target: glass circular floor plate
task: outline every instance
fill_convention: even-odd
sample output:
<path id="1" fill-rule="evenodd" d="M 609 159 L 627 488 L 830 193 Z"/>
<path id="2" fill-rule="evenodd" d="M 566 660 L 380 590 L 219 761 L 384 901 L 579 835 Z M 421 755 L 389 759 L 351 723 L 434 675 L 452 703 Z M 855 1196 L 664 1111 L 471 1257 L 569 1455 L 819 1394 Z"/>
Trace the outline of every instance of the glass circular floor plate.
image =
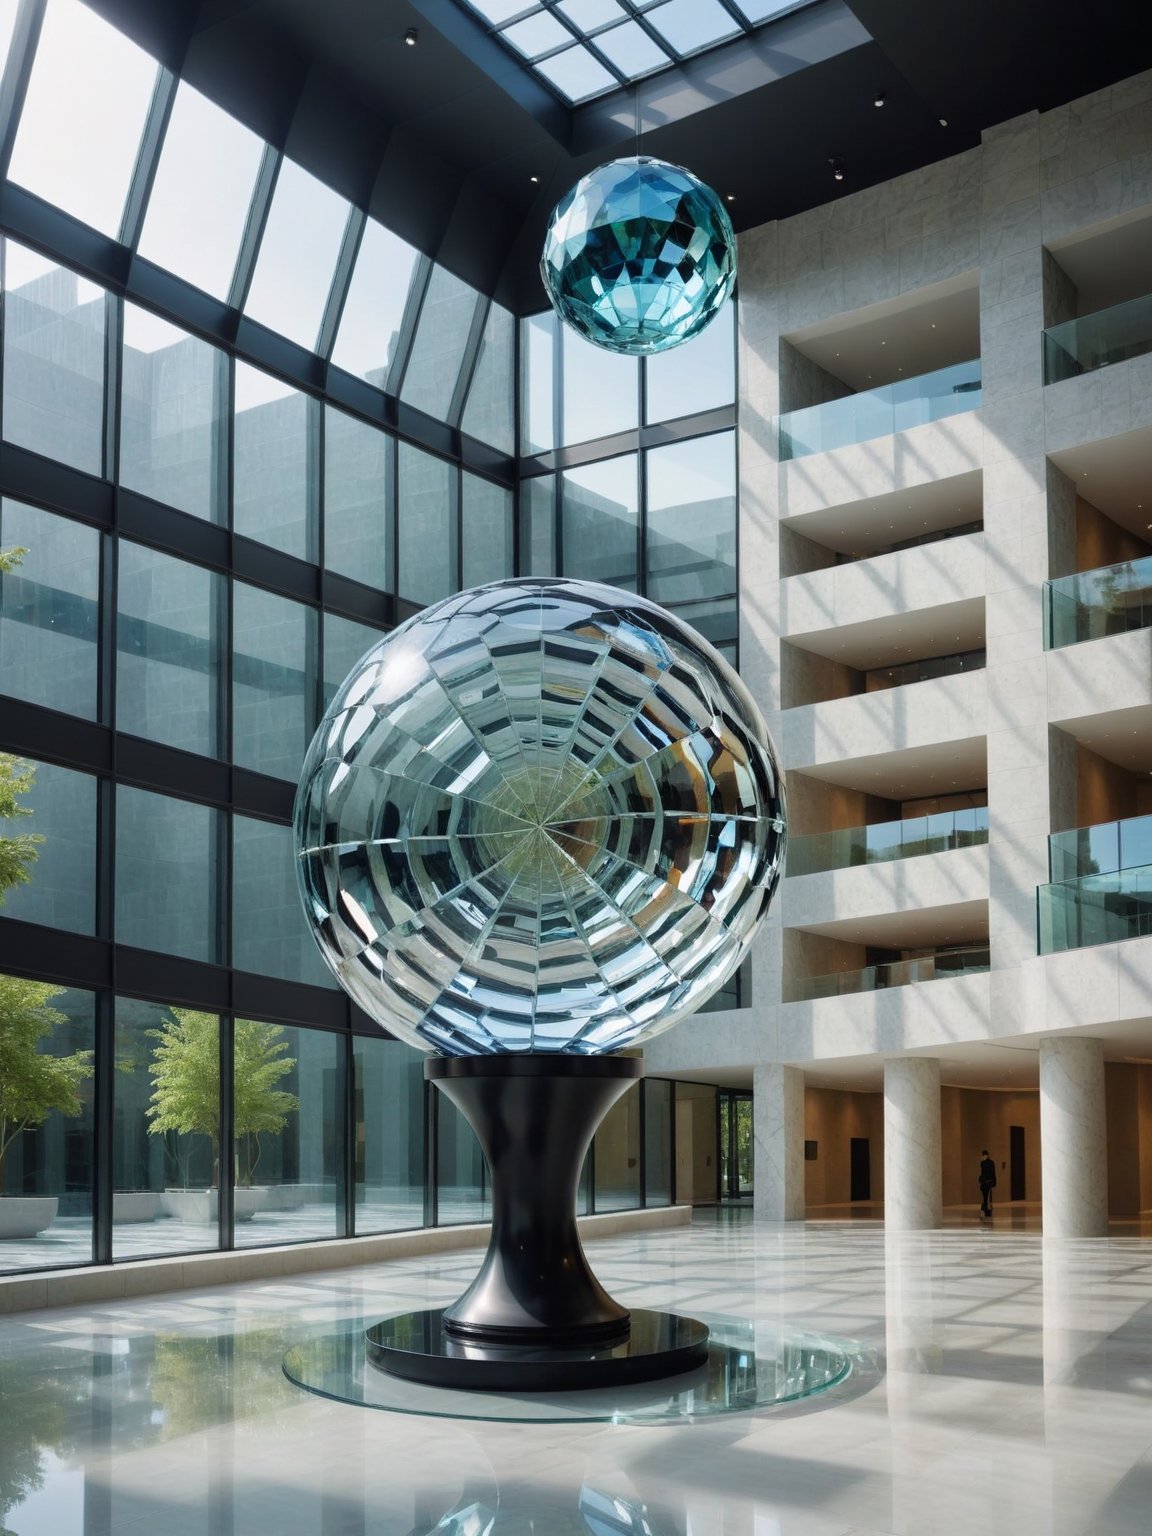
<path id="1" fill-rule="evenodd" d="M 810 1398 L 846 1382 L 868 1351 L 855 1341 L 732 1320 L 709 1318 L 712 1339 L 706 1364 L 684 1375 L 629 1387 L 565 1392 L 514 1393 L 452 1390 L 419 1384 L 388 1375 L 367 1362 L 363 1325 L 305 1340 L 287 1352 L 282 1366 L 287 1377 L 300 1387 L 321 1396 L 378 1410 L 446 1418 L 519 1422 L 612 1422 L 626 1424 L 664 1424 L 760 1410 Z"/>

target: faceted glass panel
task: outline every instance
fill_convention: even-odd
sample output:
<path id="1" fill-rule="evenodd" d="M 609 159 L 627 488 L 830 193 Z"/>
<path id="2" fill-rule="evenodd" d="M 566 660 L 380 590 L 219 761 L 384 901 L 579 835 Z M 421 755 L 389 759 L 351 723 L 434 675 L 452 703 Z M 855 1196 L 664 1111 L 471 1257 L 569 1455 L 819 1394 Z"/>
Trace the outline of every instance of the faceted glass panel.
<path id="1" fill-rule="evenodd" d="M 49 0 L 8 172 L 10 179 L 109 237 L 118 233 L 158 72 L 156 62 L 80 0 Z"/>
<path id="2" fill-rule="evenodd" d="M 188 84 L 181 81 L 176 94 L 151 192 L 139 246 L 139 254 L 221 300 L 228 297 L 264 149 L 261 139 Z"/>
<path id="3" fill-rule="evenodd" d="M 730 220 L 715 192 L 681 167 L 640 155 L 611 162 L 582 177 L 553 210 L 541 260 L 541 276 L 558 315 L 579 334 L 608 350 L 636 355 L 657 352 L 682 343 L 702 331 L 731 294 L 736 274 L 736 244 Z"/>
<path id="4" fill-rule="evenodd" d="M 784 843 L 784 797 L 773 750 L 757 708 L 736 675 L 698 636 L 656 605 L 589 582 L 508 581 L 468 591 L 416 616 L 369 652 L 336 697 L 310 747 L 295 806 L 298 869 L 305 908 L 326 960 L 353 999 L 401 1039 L 455 1056 L 525 1050 L 593 1054 L 633 1046 L 698 1009 L 738 966 L 765 912 L 779 876 Z"/>
<path id="5" fill-rule="evenodd" d="M 6 241 L 4 266 L 5 316 L 3 355 L 3 437 L 8 441 L 97 476 L 103 469 L 106 295 L 100 287 L 12 241 Z"/>

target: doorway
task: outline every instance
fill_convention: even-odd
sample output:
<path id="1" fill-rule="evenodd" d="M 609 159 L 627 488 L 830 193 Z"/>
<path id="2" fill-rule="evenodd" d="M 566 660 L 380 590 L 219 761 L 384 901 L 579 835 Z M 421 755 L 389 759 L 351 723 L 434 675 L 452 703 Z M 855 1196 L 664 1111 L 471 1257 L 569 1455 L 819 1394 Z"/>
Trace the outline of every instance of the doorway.
<path id="1" fill-rule="evenodd" d="M 871 1200 L 870 1139 L 854 1137 L 850 1141 L 850 1198 L 851 1202 Z"/>
<path id="2" fill-rule="evenodd" d="M 1011 1125 L 1009 1129 L 1010 1143 L 1009 1178 L 1011 1201 L 1024 1201 L 1026 1197 L 1026 1173 L 1025 1130 L 1023 1126 Z"/>
<path id="3" fill-rule="evenodd" d="M 753 1101 L 751 1092 L 721 1089 L 719 1095 L 719 1198 L 733 1199 L 751 1196 L 753 1192 Z"/>

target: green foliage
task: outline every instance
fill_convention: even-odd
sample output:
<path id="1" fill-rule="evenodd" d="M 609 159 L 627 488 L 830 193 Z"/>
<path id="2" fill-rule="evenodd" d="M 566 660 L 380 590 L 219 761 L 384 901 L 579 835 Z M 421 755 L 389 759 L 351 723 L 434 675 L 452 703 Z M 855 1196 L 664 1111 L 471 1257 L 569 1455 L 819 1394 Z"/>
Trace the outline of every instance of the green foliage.
<path id="1" fill-rule="evenodd" d="M 0 820 L 11 821 L 33 815 L 31 809 L 20 804 L 19 797 L 29 792 L 33 784 L 35 771 L 32 765 L 11 754 L 0 753 Z M 16 885 L 29 881 L 28 866 L 36 860 L 38 847 L 43 841 L 42 836 L 32 833 L 0 836 L 0 905 L 4 898 L 4 892 Z"/>
<path id="2" fill-rule="evenodd" d="M 208 1135 L 212 1144 L 214 1177 L 218 1181 L 220 1141 L 219 1023 L 215 1015 L 184 1009 L 174 1009 L 162 1028 L 148 1032 L 158 1042 L 150 1067 L 153 1089 L 148 1112 L 149 1130 L 152 1135 L 170 1131 Z M 237 1139 L 250 1138 L 245 1169 L 247 1183 L 259 1155 L 259 1134 L 281 1132 L 289 1115 L 299 1107 L 297 1097 L 275 1086 L 294 1068 L 295 1060 L 286 1055 L 289 1047 L 281 1026 L 237 1018 L 235 1025 L 235 1068 L 234 1126 Z"/>
<path id="3" fill-rule="evenodd" d="M 22 1131 L 42 1124 L 53 1111 L 72 1118 L 81 1113 L 80 1085 L 91 1073 L 92 1052 L 83 1050 L 62 1058 L 40 1052 L 39 1042 L 67 1019 L 49 1005 L 64 989 L 14 976 L 0 974 L 0 1168 L 8 1146 Z"/>

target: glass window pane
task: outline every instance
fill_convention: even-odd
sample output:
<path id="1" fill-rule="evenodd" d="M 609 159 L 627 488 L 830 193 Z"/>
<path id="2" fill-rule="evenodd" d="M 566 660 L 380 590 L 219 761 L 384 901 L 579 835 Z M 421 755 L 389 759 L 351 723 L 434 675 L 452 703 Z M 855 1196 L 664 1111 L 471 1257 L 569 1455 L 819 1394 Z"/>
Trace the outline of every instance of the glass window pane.
<path id="1" fill-rule="evenodd" d="M 645 1203 L 649 1206 L 666 1206 L 672 1202 L 672 1082 L 660 1079 L 645 1079 L 642 1086 L 645 1099 Z"/>
<path id="2" fill-rule="evenodd" d="M 534 58 L 544 52 L 564 45 L 572 39 L 572 33 L 554 16 L 545 11 L 541 11 L 521 21 L 513 24 L 500 33 L 501 38 L 529 58 Z"/>
<path id="3" fill-rule="evenodd" d="M 638 425 L 638 359 L 613 354 L 584 340 L 566 329 L 563 335 L 563 446 L 635 429 Z"/>
<path id="4" fill-rule="evenodd" d="M 438 265 L 433 271 L 421 309 L 411 355 L 401 388 L 401 399 L 442 421 L 448 419 L 473 320 L 480 298 L 476 291 Z"/>
<path id="5" fill-rule="evenodd" d="M 559 341 L 556 316 L 550 311 L 544 314 L 529 317 L 523 321 L 521 339 L 522 395 L 522 451 L 526 454 L 550 452 L 556 448 L 554 366 Z"/>
<path id="6" fill-rule="evenodd" d="M 596 46 L 628 77 L 635 78 L 647 72 L 665 67 L 672 62 L 670 55 L 646 32 L 634 21 L 627 21 L 596 36 Z"/>
<path id="7" fill-rule="evenodd" d="M 18 5 L 11 0 L 7 0 L 5 4 L 0 7 L 0 74 L 6 68 L 8 60 L 18 9 Z"/>
<path id="8" fill-rule="evenodd" d="M 533 0 L 466 0 L 469 5 L 493 25 L 498 25 L 521 13 L 531 4 Z"/>
<path id="9" fill-rule="evenodd" d="M 399 447 L 399 595 L 424 606 L 450 594 L 455 588 L 455 494 L 457 475 L 455 466 L 402 442 Z"/>
<path id="10" fill-rule="evenodd" d="M 562 527 L 563 574 L 635 590 L 636 583 L 638 511 L 636 455 L 627 455 L 566 471 L 563 476 Z"/>
<path id="11" fill-rule="evenodd" d="M 124 540 L 120 542 L 117 590 L 117 725 L 120 730 L 214 757 L 221 751 L 219 680 L 220 674 L 220 639 L 225 591 L 225 578 L 203 568 Z"/>
<path id="12" fill-rule="evenodd" d="M 577 45 L 536 64 L 534 68 L 571 102 L 577 102 L 603 91 L 613 88 L 620 82 L 585 46 Z"/>
<path id="13" fill-rule="evenodd" d="M 307 606 L 237 581 L 233 593 L 233 759 L 236 764 L 270 775 L 296 781 L 311 732 L 316 672 L 317 614 Z"/>
<path id="14" fill-rule="evenodd" d="M 13 839 L 37 839 L 23 845 L 18 864 L 26 879 L 0 890 L 0 915 L 89 935 L 95 932 L 96 822 L 96 779 L 91 775 L 0 753 L 0 806 L 13 790 L 11 807 L 17 814 L 0 818 L 0 841 L 10 845 Z"/>
<path id="15" fill-rule="evenodd" d="M 314 350 L 329 297 L 336 264 L 346 229 L 351 204 L 289 159 L 282 160 L 245 307 L 246 315 L 306 348 Z"/>
<path id="16" fill-rule="evenodd" d="M 334 614 L 324 613 L 323 620 L 324 704 L 326 708 L 354 666 L 365 653 L 383 637 L 383 631 Z"/>
<path id="17" fill-rule="evenodd" d="M 93 721 L 97 715 L 100 561 L 100 535 L 90 527 L 11 500 L 0 502 L 0 551 L 24 550 L 9 561 L 10 570 L 0 572 L 0 692 Z"/>
<path id="18" fill-rule="evenodd" d="M 92 1258 L 93 1106 L 94 995 L 0 973 L 0 1046 L 5 1074 L 0 1086 L 0 1113 L 6 1120 L 5 1139 L 14 1128 L 10 1114 L 13 1108 L 27 1126 L 7 1142 L 0 1160 L 0 1194 L 5 1206 L 5 1235 L 0 1241 L 0 1272 L 90 1263 Z"/>
<path id="19" fill-rule="evenodd" d="M 754 24 L 770 19 L 787 11 L 797 9 L 810 0 L 736 0 L 738 8 L 747 19 Z"/>
<path id="20" fill-rule="evenodd" d="M 392 591 L 393 497 L 392 457 L 395 443 L 389 434 L 330 407 L 325 407 L 324 532 L 324 560 L 327 568 L 383 590 Z"/>
<path id="21" fill-rule="evenodd" d="M 218 857 L 217 852 L 218 813 L 205 806 L 122 785 L 116 791 L 115 937 L 120 943 L 215 963 L 219 957 Z"/>
<path id="22" fill-rule="evenodd" d="M 624 14 L 618 0 L 560 0 L 556 8 L 581 29 L 587 30 L 604 25 L 620 18 Z"/>
<path id="23" fill-rule="evenodd" d="M 382 389 L 389 388 L 389 371 L 395 360 L 397 342 L 420 253 L 377 221 L 368 219 L 364 229 L 331 358 L 334 364 Z"/>
<path id="24" fill-rule="evenodd" d="M 608 1111 L 594 1139 L 595 1211 L 600 1212 L 611 1210 L 637 1208 L 640 1203 L 639 1133 L 640 1111 L 640 1084 L 634 1084 Z"/>
<path id="25" fill-rule="evenodd" d="M 356 1115 L 355 1134 L 356 1225 L 357 1235 L 423 1225 L 424 1079 L 421 1057 L 399 1041 L 357 1036 L 353 1041 Z"/>
<path id="26" fill-rule="evenodd" d="M 239 1018 L 235 1021 L 236 1247 L 242 1247 L 344 1235 L 344 1222 L 337 1198 L 338 1170 L 343 1142 L 340 1081 L 341 1038 L 333 1034 Z"/>
<path id="27" fill-rule="evenodd" d="M 124 303 L 120 477 L 124 486 L 191 514 L 211 520 L 220 520 L 218 459 L 224 434 L 221 407 L 224 380 L 223 357 L 216 349 L 134 305 Z"/>
<path id="28" fill-rule="evenodd" d="M 514 574 L 513 497 L 510 490 L 465 471 L 462 477 L 462 538 L 463 586 L 467 587 L 501 579 Z"/>
<path id="29" fill-rule="evenodd" d="M 220 1123 L 219 1023 L 215 1014 L 118 997 L 115 1012 L 113 1257 L 123 1261 L 151 1255 L 213 1249 L 218 1246 L 218 1193 L 221 1161 L 219 1141 Z"/>
<path id="30" fill-rule="evenodd" d="M 645 17 L 680 54 L 687 54 L 712 45 L 741 31 L 738 24 L 718 0 L 666 0 L 665 4 L 654 7 Z"/>
<path id="31" fill-rule="evenodd" d="M 556 475 L 545 475 L 521 482 L 521 561 L 524 574 L 531 576 L 552 576 L 556 574 L 555 519 Z"/>
<path id="32" fill-rule="evenodd" d="M 661 422 L 733 404 L 736 397 L 735 304 L 730 300 L 704 331 L 683 345 L 646 359 L 646 418 L 649 423 Z"/>
<path id="33" fill-rule="evenodd" d="M 309 428 L 312 403 L 307 396 L 271 376 L 238 361 L 235 366 L 233 472 L 233 523 L 235 531 L 302 559 L 315 559 L 312 478 L 315 458 Z"/>
<path id="34" fill-rule="evenodd" d="M 439 1093 L 437 1104 L 437 1220 L 439 1225 L 455 1225 L 489 1220 L 491 1215 L 491 1188 L 489 1171 L 476 1137 L 465 1119 L 445 1095 Z"/>
<path id="35" fill-rule="evenodd" d="M 717 596 L 736 591 L 736 491 L 735 434 L 730 432 L 672 444 L 647 453 L 647 594 L 660 602 L 674 602 Z"/>
<path id="36" fill-rule="evenodd" d="M 5 244 L 5 314 L 3 364 L 3 435 L 7 441 L 93 474 L 103 473 L 106 294 L 100 287 L 9 240 Z"/>
<path id="37" fill-rule="evenodd" d="M 233 965 L 240 970 L 315 985 L 333 987 L 337 984 L 321 957 L 307 925 L 297 886 L 291 827 L 238 815 L 233 817 Z"/>
<path id="38" fill-rule="evenodd" d="M 486 321 L 481 348 L 461 421 L 462 430 L 471 436 L 508 454 L 515 452 L 514 399 L 515 354 L 515 319 L 506 309 L 492 303 Z"/>
<path id="39" fill-rule="evenodd" d="M 140 254 L 219 299 L 228 297 L 264 149 L 263 140 L 183 81 L 179 83 L 148 204 L 139 246 Z"/>
<path id="40" fill-rule="evenodd" d="M 49 0 L 8 174 L 9 178 L 106 235 L 117 236 L 158 71 L 156 62 L 78 0 Z"/>
<path id="41" fill-rule="evenodd" d="M 733 596 L 724 599 L 679 605 L 674 610 L 678 618 L 687 623 L 706 639 L 735 666 L 738 631 L 737 597 Z"/>

